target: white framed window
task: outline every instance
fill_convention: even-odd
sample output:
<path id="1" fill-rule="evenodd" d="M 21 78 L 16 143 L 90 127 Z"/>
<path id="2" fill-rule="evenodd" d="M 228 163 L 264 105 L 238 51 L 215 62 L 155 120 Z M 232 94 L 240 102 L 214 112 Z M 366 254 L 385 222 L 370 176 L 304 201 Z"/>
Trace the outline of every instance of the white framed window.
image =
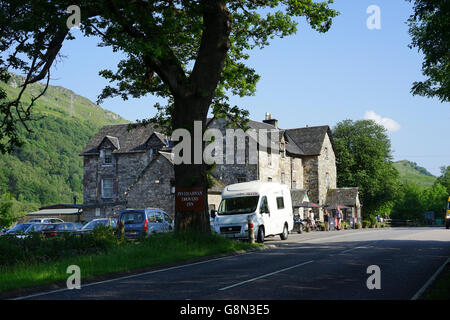
<path id="1" fill-rule="evenodd" d="M 112 165 L 112 151 L 110 150 L 103 150 L 102 155 L 103 153 L 103 164 L 106 165 Z"/>
<path id="2" fill-rule="evenodd" d="M 113 179 L 109 178 L 104 178 L 106 179 L 102 179 L 102 197 L 105 198 L 112 198 L 113 196 Z"/>
<path id="3" fill-rule="evenodd" d="M 100 208 L 95 208 L 95 216 L 98 217 L 100 216 Z"/>
<path id="4" fill-rule="evenodd" d="M 326 188 L 329 189 L 330 189 L 331 184 L 330 175 L 327 171 L 326 173 L 325 180 L 326 184 Z"/>
<path id="5" fill-rule="evenodd" d="M 285 182 L 286 179 L 285 178 L 285 173 L 283 172 L 282 171 L 280 180 L 282 184 L 285 184 L 286 180 Z"/>

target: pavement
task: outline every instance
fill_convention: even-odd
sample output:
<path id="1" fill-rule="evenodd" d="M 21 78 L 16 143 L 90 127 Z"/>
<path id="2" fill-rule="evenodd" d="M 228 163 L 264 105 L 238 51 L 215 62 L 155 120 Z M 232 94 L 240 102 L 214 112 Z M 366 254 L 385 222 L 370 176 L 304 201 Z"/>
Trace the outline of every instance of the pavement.
<path id="1" fill-rule="evenodd" d="M 388 229 L 368 229 L 290 234 L 288 240 L 281 241 L 279 237 L 266 239 L 267 250 L 259 250 L 164 268 L 114 279 L 86 284 L 81 280 L 81 289 L 61 289 L 33 294 L 18 299 L 71 300 L 115 299 L 128 300 L 299 300 L 321 299 L 344 300 L 348 299 L 381 300 L 410 300 L 420 292 L 438 270 L 450 257 L 450 231 L 443 228 L 390 228 Z M 376 284 L 376 288 L 369 289 L 370 285 Z"/>

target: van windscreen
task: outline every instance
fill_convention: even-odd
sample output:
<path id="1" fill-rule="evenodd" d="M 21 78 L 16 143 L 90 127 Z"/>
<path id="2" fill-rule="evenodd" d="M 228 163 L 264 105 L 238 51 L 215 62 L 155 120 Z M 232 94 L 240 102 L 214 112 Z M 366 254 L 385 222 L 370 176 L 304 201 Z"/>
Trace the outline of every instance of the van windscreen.
<path id="1" fill-rule="evenodd" d="M 219 207 L 218 213 L 219 215 L 238 214 L 251 213 L 256 211 L 257 203 L 258 205 L 259 196 L 249 196 L 245 197 L 242 197 L 223 199 Z"/>

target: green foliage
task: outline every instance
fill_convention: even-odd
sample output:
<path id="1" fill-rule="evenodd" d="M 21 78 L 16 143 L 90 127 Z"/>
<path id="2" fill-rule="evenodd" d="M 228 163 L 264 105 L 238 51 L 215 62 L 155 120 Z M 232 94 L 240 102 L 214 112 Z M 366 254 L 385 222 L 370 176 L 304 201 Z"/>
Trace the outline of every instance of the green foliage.
<path id="1" fill-rule="evenodd" d="M 410 184 L 402 184 L 400 190 L 399 195 L 395 202 L 392 212 L 391 218 L 410 220 L 417 220 L 422 221 L 424 218 L 424 212 L 429 211 L 434 211 L 436 218 L 442 217 L 446 202 L 448 198 L 448 194 L 443 186 L 439 184 L 436 184 L 424 190 L 416 184 L 408 183 Z"/>
<path id="2" fill-rule="evenodd" d="M 0 154 L 0 194 L 8 192 L 23 205 L 15 207 L 24 213 L 29 209 L 36 209 L 43 205 L 59 203 L 72 203 L 73 196 L 77 196 L 77 201 L 82 202 L 83 198 L 82 188 L 83 174 L 83 163 L 79 153 L 101 126 L 116 123 L 127 123 L 124 119 L 102 109 L 83 97 L 78 96 L 69 90 L 59 87 L 50 86 L 43 98 L 35 103 L 35 114 L 42 117 L 29 123 L 30 132 L 22 128 L 18 128 L 19 135 L 26 143 L 20 148 L 16 148 L 9 154 Z M 14 75 L 8 86 L 0 84 L 10 94 L 17 94 L 18 89 L 14 83 L 20 83 L 21 78 Z M 40 90 L 41 83 L 28 87 L 29 92 L 24 94 L 24 99 L 28 99 L 30 95 Z"/>
<path id="3" fill-rule="evenodd" d="M 439 184 L 445 187 L 447 191 L 447 194 L 450 195 L 450 166 L 445 167 L 444 165 L 442 168 L 441 166 L 441 176 L 438 177 L 435 183 L 435 184 Z"/>
<path id="4" fill-rule="evenodd" d="M 20 264 L 33 264 L 49 262 L 78 255 L 97 254 L 104 252 L 121 245 L 122 243 L 113 233 L 111 229 L 107 227 L 101 228 L 100 227 L 93 230 L 93 232 L 84 234 L 82 236 L 68 235 L 46 238 L 37 233 L 23 239 L 8 235 L 0 237 L 0 252 L 3 252 L 0 256 L 0 266 L 12 266 Z"/>
<path id="5" fill-rule="evenodd" d="M 387 202 L 394 200 L 396 195 L 399 183 L 398 178 L 398 171 L 393 167 L 391 152 L 391 145 L 385 129 L 371 120 L 361 120 L 357 121 L 345 120 L 338 123 L 333 129 L 333 136 L 335 149 L 337 160 L 337 175 L 338 187 L 342 187 L 355 186 L 359 188 L 361 201 L 364 206 L 363 214 L 366 216 L 374 214 L 385 206 Z"/>
<path id="6" fill-rule="evenodd" d="M 411 92 L 415 95 L 420 95 L 430 97 L 437 97 L 443 102 L 450 102 L 450 21 L 449 17 L 450 13 L 450 2 L 447 0 L 407 0 L 414 3 L 414 12 L 408 20 L 409 32 L 412 38 L 411 48 L 417 47 L 424 54 L 424 60 L 422 64 L 422 72 L 426 80 L 414 83 Z"/>
<path id="7" fill-rule="evenodd" d="M 410 182 L 418 184 L 424 188 L 431 186 L 435 183 L 436 177 L 434 176 L 424 168 L 419 166 L 414 162 L 409 161 L 405 160 L 394 162 L 394 166 L 398 171 L 400 175 L 400 181 L 404 183 L 408 183 Z"/>
<path id="8" fill-rule="evenodd" d="M 0 198 L 0 229 L 3 228 L 8 227 L 15 221 L 16 217 L 13 212 L 13 204 L 12 197 L 9 193 L 2 195 Z"/>

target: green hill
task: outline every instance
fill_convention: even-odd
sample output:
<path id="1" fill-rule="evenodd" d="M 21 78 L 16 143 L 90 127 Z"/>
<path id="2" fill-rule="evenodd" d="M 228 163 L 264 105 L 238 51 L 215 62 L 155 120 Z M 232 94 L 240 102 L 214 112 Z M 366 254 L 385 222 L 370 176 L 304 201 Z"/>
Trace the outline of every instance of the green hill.
<path id="1" fill-rule="evenodd" d="M 419 166 L 414 162 L 406 160 L 402 160 L 400 161 L 394 162 L 394 166 L 399 172 L 401 181 L 406 183 L 409 182 L 415 183 L 423 187 L 427 187 L 432 186 L 437 178 L 434 176 L 424 168 Z"/>
<path id="2" fill-rule="evenodd" d="M 24 138 L 25 144 L 8 155 L 0 155 L 0 195 L 7 192 L 11 193 L 20 203 L 25 204 L 27 208 L 36 208 L 40 206 L 58 203 L 72 203 L 73 196 L 77 196 L 77 202 L 82 203 L 82 193 L 83 163 L 79 153 L 93 135 L 104 125 L 129 122 L 116 114 L 104 109 L 85 98 L 76 94 L 72 91 L 58 86 L 49 86 L 45 95 L 36 101 L 33 114 L 38 120 L 29 122 L 29 126 L 33 132 L 28 134 L 23 128 L 20 133 Z M 0 87 L 6 91 L 9 97 L 17 96 L 22 77 L 14 75 L 8 84 L 0 83 Z M 25 103 L 30 101 L 30 94 L 36 95 L 43 90 L 44 84 L 38 83 L 30 86 L 25 93 L 23 99 Z"/>

